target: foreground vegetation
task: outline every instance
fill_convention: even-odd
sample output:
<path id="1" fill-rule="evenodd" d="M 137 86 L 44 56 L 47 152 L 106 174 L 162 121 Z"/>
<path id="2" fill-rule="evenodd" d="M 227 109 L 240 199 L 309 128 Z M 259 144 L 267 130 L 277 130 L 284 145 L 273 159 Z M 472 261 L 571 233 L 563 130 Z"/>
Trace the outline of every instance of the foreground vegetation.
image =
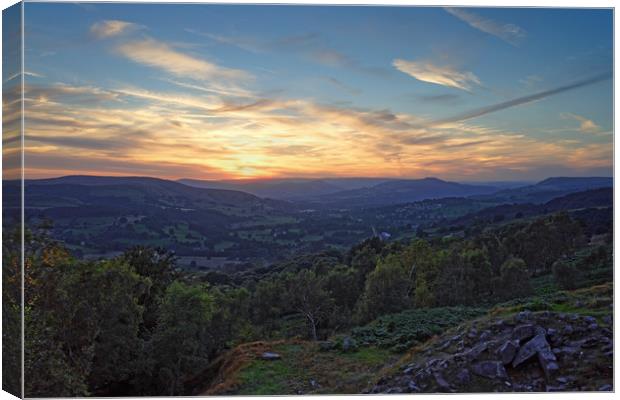
<path id="1" fill-rule="evenodd" d="M 521 309 L 560 310 L 572 295 L 559 289 L 571 290 L 612 281 L 611 232 L 590 233 L 587 224 L 562 213 L 469 231 L 464 238 L 442 236 L 386 243 L 376 238 L 361 242 L 344 253 L 333 251 L 304 255 L 271 267 L 233 273 L 188 273 L 176 268 L 174 257 L 166 250 L 135 246 L 114 258 L 98 261 L 76 260 L 64 246 L 50 239 L 45 226 L 27 233 L 25 280 L 26 330 L 25 354 L 26 396 L 182 395 L 200 392 L 219 373 L 208 368 L 242 343 L 264 343 L 250 347 L 234 369 L 236 382 L 219 381 L 221 392 L 256 394 L 279 394 L 300 392 L 351 393 L 368 384 L 370 377 L 395 359 L 395 355 L 465 321 L 487 313 L 516 312 Z M 3 278 L 7 283 L 19 278 L 19 254 L 5 237 Z M 4 291 L 5 318 L 19 312 L 19 293 Z M 268 365 L 254 358 L 259 350 L 278 351 L 284 359 Z"/>

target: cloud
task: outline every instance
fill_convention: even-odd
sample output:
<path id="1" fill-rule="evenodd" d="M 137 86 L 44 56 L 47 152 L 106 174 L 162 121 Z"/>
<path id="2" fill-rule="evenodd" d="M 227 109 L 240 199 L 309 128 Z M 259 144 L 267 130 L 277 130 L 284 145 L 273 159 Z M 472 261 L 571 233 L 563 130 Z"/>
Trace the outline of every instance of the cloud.
<path id="1" fill-rule="evenodd" d="M 601 131 L 600 126 L 593 121 L 582 116 L 575 114 L 569 113 L 565 113 L 561 116 L 566 119 L 573 119 L 580 122 L 579 131 L 583 133 L 597 133 Z"/>
<path id="2" fill-rule="evenodd" d="M 422 62 L 410 61 L 399 59 L 393 60 L 393 66 L 402 72 L 409 75 L 418 80 L 439 85 L 461 89 L 466 91 L 470 91 L 473 84 L 480 85 L 480 81 L 477 76 L 472 73 L 467 71 L 461 72 L 449 66 L 438 66 L 428 62 Z"/>
<path id="3" fill-rule="evenodd" d="M 214 79 L 222 79 L 228 81 L 248 80 L 252 76 L 245 71 L 223 67 L 209 61 L 186 54 L 176 50 L 168 44 L 148 38 L 146 39 L 133 41 L 119 45 L 116 49 L 118 53 L 135 62 L 144 65 L 154 68 L 160 69 L 177 76 L 203 81 Z"/>
<path id="4" fill-rule="evenodd" d="M 391 110 L 318 104 L 309 99 L 256 98 L 233 101 L 225 95 L 198 93 L 192 91 L 162 92 L 137 88 L 101 88 L 65 85 L 26 87 L 28 134 L 26 138 L 28 176 L 53 176 L 80 173 L 146 175 L 174 178 L 209 178 L 307 176 L 440 176 L 449 179 L 474 177 L 479 180 L 494 177 L 500 171 L 506 176 L 517 174 L 526 175 L 543 165 L 580 166 L 583 170 L 610 166 L 612 148 L 607 140 L 591 144 L 577 145 L 544 137 L 540 138 L 465 122 L 437 125 L 423 124 L 424 120 L 414 115 Z M 12 113 L 13 103 L 3 103 L 3 111 Z"/>
<path id="5" fill-rule="evenodd" d="M 460 96 L 456 94 L 442 94 L 438 95 L 421 95 L 416 97 L 421 101 L 431 103 L 453 103 L 457 102 L 460 98 Z"/>
<path id="6" fill-rule="evenodd" d="M 552 96 L 607 80 L 612 77 L 611 73 L 606 73 L 585 79 L 572 83 L 518 98 L 484 107 L 451 117 L 431 122 L 426 126 L 432 126 L 468 120 L 479 117 L 484 115 L 520 105 L 525 104 L 546 98 Z"/>
<path id="7" fill-rule="evenodd" d="M 134 31 L 143 28 L 143 27 L 137 24 L 129 22 L 118 20 L 105 20 L 93 24 L 90 29 L 91 34 L 98 39 L 104 39 L 108 38 L 122 35 L 128 32 Z"/>
<path id="8" fill-rule="evenodd" d="M 449 8 L 444 8 L 444 10 L 478 30 L 490 34 L 499 38 L 508 43 L 516 46 L 522 39 L 526 37 L 526 31 L 516 25 L 508 23 L 500 23 L 493 20 L 482 17 L 479 15 L 461 8 Z"/>

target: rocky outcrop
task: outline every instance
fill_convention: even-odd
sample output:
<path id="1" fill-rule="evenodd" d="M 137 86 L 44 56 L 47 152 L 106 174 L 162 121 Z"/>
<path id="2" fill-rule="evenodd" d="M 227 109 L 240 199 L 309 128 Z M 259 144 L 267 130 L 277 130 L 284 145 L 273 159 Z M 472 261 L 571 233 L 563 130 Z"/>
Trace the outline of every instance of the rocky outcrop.
<path id="1" fill-rule="evenodd" d="M 526 310 L 509 318 L 477 321 L 453 330 L 417 349 L 399 371 L 390 376 L 385 376 L 367 392 L 374 393 L 448 392 L 472 392 L 613 390 L 613 337 L 611 329 L 611 318 L 601 318 L 600 322 L 590 316 L 549 312 L 532 313 Z"/>

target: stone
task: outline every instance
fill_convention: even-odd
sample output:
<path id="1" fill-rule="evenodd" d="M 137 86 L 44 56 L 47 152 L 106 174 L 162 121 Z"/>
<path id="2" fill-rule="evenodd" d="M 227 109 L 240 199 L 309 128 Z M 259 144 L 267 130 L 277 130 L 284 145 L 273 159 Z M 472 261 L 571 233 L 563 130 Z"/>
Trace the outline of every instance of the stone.
<path id="1" fill-rule="evenodd" d="M 602 321 L 607 325 L 612 325 L 613 320 L 611 315 L 607 315 L 603 317 Z"/>
<path id="2" fill-rule="evenodd" d="M 519 348 L 519 342 L 516 340 L 511 340 L 506 342 L 497 350 L 497 354 L 500 358 L 500 361 L 505 365 L 510 364 L 514 358 Z"/>
<path id="3" fill-rule="evenodd" d="M 613 386 L 610 384 L 605 384 L 598 388 L 598 391 L 611 391 L 613 390 Z"/>
<path id="4" fill-rule="evenodd" d="M 484 330 L 480 336 L 480 341 L 488 341 L 491 336 L 491 332 L 487 330 Z"/>
<path id="5" fill-rule="evenodd" d="M 413 392 L 420 392 L 421 390 L 419 386 L 412 380 L 410 380 L 407 386 L 408 392 L 412 393 Z"/>
<path id="6" fill-rule="evenodd" d="M 265 352 L 261 354 L 261 359 L 268 361 L 272 361 L 279 360 L 281 359 L 281 355 L 277 354 L 279 353 L 271 352 Z"/>
<path id="7" fill-rule="evenodd" d="M 319 342 L 319 350 L 322 351 L 328 351 L 333 350 L 336 346 L 337 345 L 333 342 L 329 341 L 323 341 Z"/>
<path id="8" fill-rule="evenodd" d="M 503 379 L 507 378 L 507 374 L 503 364 L 499 361 L 482 361 L 472 365 L 472 372 L 477 375 L 483 377 L 491 379 Z"/>
<path id="9" fill-rule="evenodd" d="M 562 333 L 565 335 L 571 335 L 574 331 L 574 329 L 572 325 L 565 325 L 562 330 Z"/>
<path id="10" fill-rule="evenodd" d="M 460 370 L 456 376 L 457 381 L 461 384 L 467 384 L 470 382 L 471 378 L 469 371 L 469 370 L 465 369 Z"/>
<path id="11" fill-rule="evenodd" d="M 538 360 L 545 374 L 548 381 L 559 371 L 559 367 L 555 355 L 551 350 L 549 346 L 538 349 Z"/>
<path id="12" fill-rule="evenodd" d="M 532 357 L 537 353 L 539 349 L 548 348 L 550 347 L 544 336 L 545 335 L 537 335 L 520 348 L 517 354 L 512 363 L 512 366 L 516 368 L 517 367 Z"/>
<path id="13" fill-rule="evenodd" d="M 520 325 L 514 328 L 513 332 L 512 333 L 512 339 L 516 340 L 521 341 L 532 338 L 535 334 L 535 329 L 534 325 L 530 324 L 523 324 L 525 325 Z"/>
<path id="14" fill-rule="evenodd" d="M 348 336 L 346 336 L 343 340 L 342 344 L 342 348 L 343 352 L 353 352 L 357 350 L 357 344 L 355 340 Z"/>
<path id="15" fill-rule="evenodd" d="M 518 322 L 520 322 L 525 321 L 530 319 L 532 315 L 532 312 L 528 310 L 526 310 L 519 312 L 515 317 L 515 321 Z"/>
<path id="16" fill-rule="evenodd" d="M 598 324 L 596 323 L 590 323 L 592 324 L 588 325 L 588 329 L 590 330 L 594 330 L 598 329 Z"/>
<path id="17" fill-rule="evenodd" d="M 594 317 L 590 316 L 587 316 L 583 317 L 584 321 L 588 323 L 589 324 L 595 323 L 596 321 L 596 319 Z"/>
<path id="18" fill-rule="evenodd" d="M 451 391 L 451 388 L 449 384 L 443 377 L 439 372 L 435 372 L 433 375 L 436 382 L 440 390 L 445 391 Z"/>
<path id="19" fill-rule="evenodd" d="M 488 346 L 489 345 L 486 342 L 480 343 L 462 354 L 470 361 L 477 360 L 483 352 L 487 350 Z"/>

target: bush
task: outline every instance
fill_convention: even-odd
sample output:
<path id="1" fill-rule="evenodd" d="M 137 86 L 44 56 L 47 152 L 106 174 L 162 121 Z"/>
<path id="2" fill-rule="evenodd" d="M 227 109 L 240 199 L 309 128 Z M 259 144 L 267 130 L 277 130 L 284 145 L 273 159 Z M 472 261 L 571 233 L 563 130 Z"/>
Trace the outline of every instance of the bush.
<path id="1" fill-rule="evenodd" d="M 579 286 L 579 282 L 581 274 L 573 265 L 563 260 L 558 260 L 553 264 L 552 269 L 554 277 L 559 286 L 563 289 L 567 290 L 571 290 L 575 289 Z"/>

